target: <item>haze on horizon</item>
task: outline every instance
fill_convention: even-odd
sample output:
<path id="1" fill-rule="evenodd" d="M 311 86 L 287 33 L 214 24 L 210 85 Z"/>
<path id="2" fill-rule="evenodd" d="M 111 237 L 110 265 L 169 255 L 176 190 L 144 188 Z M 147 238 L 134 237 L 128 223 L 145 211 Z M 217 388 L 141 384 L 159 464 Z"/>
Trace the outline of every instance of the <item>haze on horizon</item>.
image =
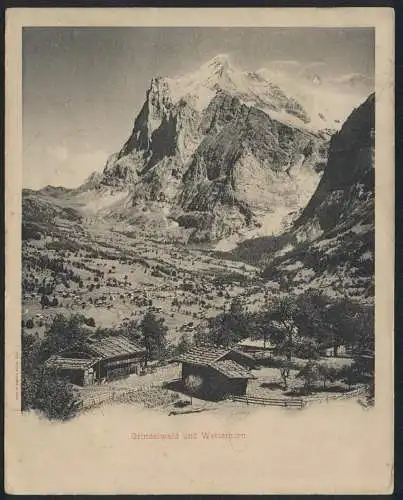
<path id="1" fill-rule="evenodd" d="M 312 71 L 314 75 L 326 79 L 339 79 L 352 74 L 361 75 L 374 86 L 374 30 L 370 28 L 339 29 L 335 28 L 142 28 L 23 28 L 23 59 L 22 86 L 23 100 L 23 187 L 38 189 L 49 184 L 76 188 L 94 171 L 102 171 L 108 156 L 119 149 L 130 134 L 134 120 L 144 101 L 146 91 L 152 77 L 157 76 L 173 77 L 195 70 L 217 54 L 228 54 L 235 65 L 245 70 L 256 70 L 266 67 L 288 72 Z"/>

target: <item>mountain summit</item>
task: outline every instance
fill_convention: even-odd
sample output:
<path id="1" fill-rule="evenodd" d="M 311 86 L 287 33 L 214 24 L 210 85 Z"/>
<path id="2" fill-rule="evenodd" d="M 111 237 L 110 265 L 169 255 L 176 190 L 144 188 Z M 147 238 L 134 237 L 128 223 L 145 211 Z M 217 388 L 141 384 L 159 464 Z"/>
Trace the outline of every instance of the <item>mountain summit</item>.
<path id="1" fill-rule="evenodd" d="M 151 80 L 143 105 L 135 120 L 132 132 L 120 151 L 110 157 L 101 176 L 92 177 L 80 190 L 82 200 L 86 195 L 91 197 L 91 207 L 102 207 L 100 214 L 138 225 L 139 220 L 147 220 L 147 215 L 158 218 L 164 227 L 174 228 L 192 241 L 216 241 L 227 237 L 278 233 L 306 205 L 317 186 L 326 160 L 328 143 L 335 123 L 326 121 L 326 117 L 316 115 L 262 72 L 243 71 L 234 66 L 227 55 L 221 53 L 194 71 L 176 78 L 156 77 Z M 93 200 L 94 196 L 102 199 L 102 203 Z"/>

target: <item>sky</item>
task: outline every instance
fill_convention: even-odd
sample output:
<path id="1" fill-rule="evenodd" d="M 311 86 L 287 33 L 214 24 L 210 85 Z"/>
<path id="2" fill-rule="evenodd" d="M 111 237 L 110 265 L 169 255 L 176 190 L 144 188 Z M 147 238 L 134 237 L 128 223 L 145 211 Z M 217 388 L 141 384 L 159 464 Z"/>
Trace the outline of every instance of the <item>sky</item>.
<path id="1" fill-rule="evenodd" d="M 339 78 L 352 73 L 358 73 L 374 80 L 374 30 L 366 28 L 339 29 L 289 28 L 118 28 L 35 28 L 23 29 L 22 66 L 23 122 L 23 186 L 38 189 L 47 185 L 78 186 L 94 171 L 102 171 L 109 155 L 119 150 L 131 133 L 134 120 L 144 101 L 146 91 L 152 77 L 159 76 L 173 77 L 195 70 L 217 54 L 227 53 L 235 65 L 246 70 L 257 70 L 263 67 L 277 66 L 296 70 L 296 66 L 314 70 L 322 77 Z"/>

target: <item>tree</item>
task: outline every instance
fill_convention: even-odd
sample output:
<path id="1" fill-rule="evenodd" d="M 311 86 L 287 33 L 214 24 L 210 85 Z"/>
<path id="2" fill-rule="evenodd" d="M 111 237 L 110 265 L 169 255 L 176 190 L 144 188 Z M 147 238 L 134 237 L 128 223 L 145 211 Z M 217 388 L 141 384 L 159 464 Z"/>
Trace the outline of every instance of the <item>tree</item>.
<path id="1" fill-rule="evenodd" d="M 271 334 L 271 339 L 276 346 L 276 351 L 281 355 L 286 356 L 287 360 L 291 361 L 294 354 L 297 338 L 299 334 L 296 319 L 298 312 L 298 306 L 295 300 L 288 296 L 286 297 L 276 298 L 272 304 L 270 309 L 266 313 L 266 320 L 268 323 L 272 323 L 273 327 Z"/>
<path id="2" fill-rule="evenodd" d="M 135 343 L 141 340 L 141 330 L 136 320 L 131 320 L 126 323 L 123 324 L 121 328 L 121 333 L 125 336 L 130 340 Z"/>
<path id="3" fill-rule="evenodd" d="M 143 344 L 147 352 L 146 362 L 151 359 L 160 359 L 164 353 L 166 342 L 167 327 L 164 324 L 164 318 L 157 318 L 151 310 L 148 310 L 141 321 L 140 328 Z"/>
<path id="4" fill-rule="evenodd" d="M 229 312 L 224 312 L 215 317 L 209 319 L 209 328 L 211 331 L 211 337 L 216 345 L 229 346 L 233 345 L 241 339 L 246 337 L 249 330 L 248 325 L 247 317 L 243 310 L 242 305 L 239 299 L 234 299 L 231 304 Z"/>
<path id="5" fill-rule="evenodd" d="M 313 289 L 311 289 L 294 298 L 296 305 L 295 322 L 298 328 L 300 335 L 310 340 L 312 347 L 323 338 L 324 333 L 328 330 L 329 326 L 325 312 L 329 302 L 329 299 L 320 291 Z"/>
<path id="6" fill-rule="evenodd" d="M 177 345 L 176 350 L 177 354 L 182 354 L 188 351 L 192 345 L 187 334 L 182 334 Z"/>
<path id="7" fill-rule="evenodd" d="M 340 375 L 342 379 L 348 386 L 349 390 L 351 389 L 351 386 L 358 382 L 358 374 L 357 367 L 353 365 L 345 365 L 340 371 Z"/>
<path id="8" fill-rule="evenodd" d="M 32 408 L 35 403 L 36 388 L 35 373 L 40 361 L 41 342 L 38 335 L 39 334 L 23 333 L 21 340 L 21 407 L 23 411 Z"/>
<path id="9" fill-rule="evenodd" d="M 51 420 L 66 420 L 70 419 L 78 412 L 79 402 L 78 396 L 74 389 L 73 385 L 64 379 L 58 378 L 56 373 L 47 369 L 43 368 L 38 371 L 35 381 L 36 390 L 35 392 L 34 407 L 40 410 Z"/>
<path id="10" fill-rule="evenodd" d="M 319 347 L 318 342 L 314 339 L 308 338 L 304 338 L 304 342 L 296 346 L 295 353 L 299 358 L 305 359 L 316 360 L 320 358 L 319 351 Z"/>
<path id="11" fill-rule="evenodd" d="M 356 353 L 358 356 L 362 355 L 366 355 L 373 354 L 375 350 L 374 319 L 374 305 L 371 306 L 363 307 L 360 313 L 356 319 L 354 327 L 356 332 Z"/>
<path id="12" fill-rule="evenodd" d="M 86 325 L 90 327 L 94 327 L 96 326 L 95 321 L 93 317 L 88 317 L 90 318 L 86 318 L 85 323 Z"/>
<path id="13" fill-rule="evenodd" d="M 52 323 L 45 332 L 45 336 L 42 345 L 43 361 L 51 355 L 59 352 L 63 350 L 74 346 L 78 349 L 89 333 L 84 326 L 85 322 L 85 316 L 78 314 L 73 315 L 67 318 L 62 314 L 57 314 L 54 318 Z"/>
<path id="14" fill-rule="evenodd" d="M 48 307 L 50 303 L 49 298 L 48 299 L 47 295 L 43 294 L 41 297 L 41 301 L 40 302 L 43 310 L 46 307 Z"/>
<path id="15" fill-rule="evenodd" d="M 171 303 L 172 307 L 176 307 L 178 312 L 179 312 L 180 308 L 180 303 L 177 297 L 174 297 L 174 298 Z"/>
<path id="16" fill-rule="evenodd" d="M 288 388 L 288 380 L 290 376 L 291 372 L 291 363 L 287 360 L 285 360 L 280 368 L 280 375 L 282 379 L 283 383 L 283 388 L 285 392 Z"/>
<path id="17" fill-rule="evenodd" d="M 344 343 L 351 346 L 355 344 L 357 340 L 357 328 L 360 322 L 360 317 L 362 313 L 362 309 L 361 305 L 347 298 L 343 298 L 332 303 L 326 309 L 327 322 L 330 327 L 328 330 L 331 336 L 331 340 L 334 348 L 334 355 L 337 356 L 339 346 Z"/>
<path id="18" fill-rule="evenodd" d="M 326 364 L 320 364 L 318 367 L 318 377 L 323 383 L 323 389 L 326 389 L 326 383 L 329 382 L 333 382 L 337 380 L 338 374 L 338 370 Z"/>
<path id="19" fill-rule="evenodd" d="M 298 378 L 302 378 L 304 382 L 304 390 L 305 394 L 311 394 L 314 386 L 314 383 L 318 380 L 319 376 L 319 372 L 317 363 L 316 363 L 311 360 L 309 360 L 299 372 L 296 376 Z"/>

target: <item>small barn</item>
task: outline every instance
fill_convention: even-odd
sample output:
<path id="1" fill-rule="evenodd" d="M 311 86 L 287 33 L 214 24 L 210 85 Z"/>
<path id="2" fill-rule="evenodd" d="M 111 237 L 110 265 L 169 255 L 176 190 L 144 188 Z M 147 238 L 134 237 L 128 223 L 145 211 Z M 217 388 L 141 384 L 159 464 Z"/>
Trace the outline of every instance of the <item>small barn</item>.
<path id="1" fill-rule="evenodd" d="M 246 393 L 248 381 L 256 377 L 251 374 L 250 369 L 253 364 L 254 360 L 249 356 L 236 350 L 204 346 L 202 347 L 196 347 L 185 353 L 171 360 L 182 364 L 182 371 L 181 376 L 184 387 L 193 389 L 194 394 L 206 399 L 223 399 L 229 395 L 241 395 Z"/>
<path id="2" fill-rule="evenodd" d="M 84 343 L 79 346 L 73 346 L 69 349 L 52 356 L 46 361 L 45 366 L 54 370 L 61 376 L 68 378 L 71 382 L 77 385 L 89 385 L 104 380 L 109 380 L 131 374 L 139 374 L 145 364 L 146 356 L 146 349 L 130 341 L 125 336 L 113 336 L 98 338 L 94 336 L 88 338 Z"/>
<path id="3" fill-rule="evenodd" d="M 139 374 L 141 369 L 144 367 L 147 353 L 146 349 L 134 343 L 123 336 L 109 336 L 104 338 L 89 337 L 83 346 L 83 350 L 92 356 L 101 358 L 99 362 L 99 377 L 107 380 L 134 373 Z"/>
<path id="4" fill-rule="evenodd" d="M 96 381 L 100 358 L 93 357 L 89 356 L 84 353 L 71 353 L 71 355 L 52 355 L 45 363 L 46 368 L 54 370 L 58 376 L 68 379 L 71 383 L 82 386 L 91 384 Z"/>
<path id="5" fill-rule="evenodd" d="M 254 356 L 265 355 L 272 355 L 275 348 L 275 345 L 270 342 L 270 340 L 246 338 L 237 344 L 237 348 L 243 352 L 248 353 Z"/>

